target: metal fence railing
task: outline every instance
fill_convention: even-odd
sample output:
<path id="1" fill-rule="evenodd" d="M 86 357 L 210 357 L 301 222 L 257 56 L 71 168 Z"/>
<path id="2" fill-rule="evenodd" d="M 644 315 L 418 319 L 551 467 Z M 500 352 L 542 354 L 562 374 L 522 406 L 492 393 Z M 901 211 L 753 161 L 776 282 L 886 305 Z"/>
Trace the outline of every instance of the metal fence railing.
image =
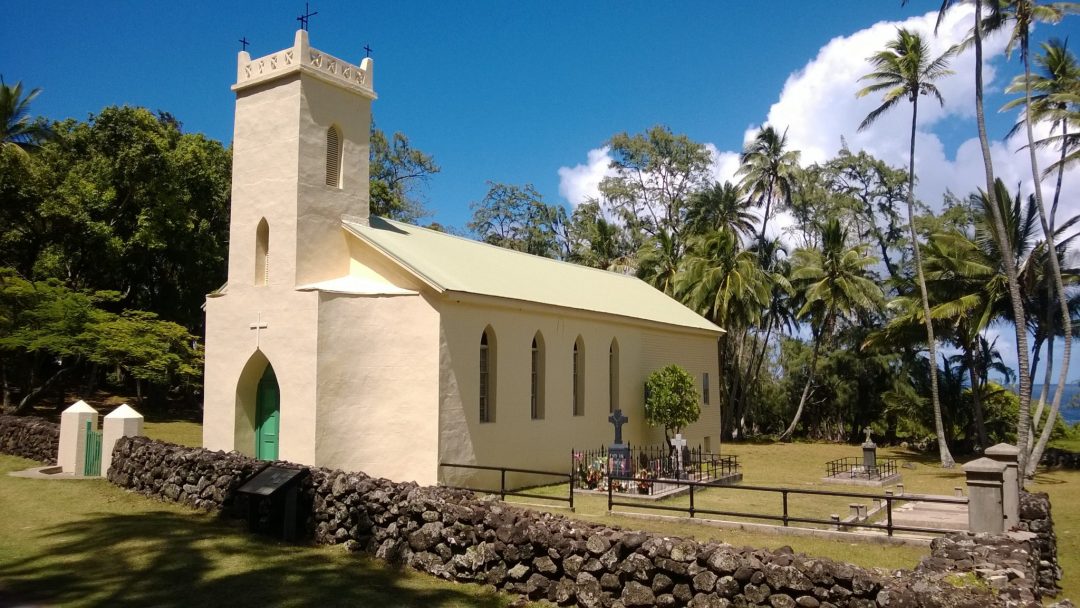
<path id="1" fill-rule="evenodd" d="M 688 507 L 652 502 L 633 502 L 619 499 L 611 489 L 612 485 L 608 485 L 608 511 L 618 506 L 652 510 L 687 513 L 691 519 L 703 514 L 725 517 L 737 517 L 781 522 L 786 528 L 793 523 L 818 524 L 833 526 L 839 525 L 885 531 L 890 537 L 896 532 L 913 532 L 939 534 L 961 530 L 942 529 L 916 526 L 898 525 L 893 522 L 894 503 L 917 500 L 923 502 L 954 504 L 967 504 L 968 498 L 936 496 L 894 496 L 890 493 L 882 495 L 865 493 L 739 485 L 735 486 L 724 486 L 685 480 L 675 480 L 668 482 L 689 487 L 689 503 Z M 825 519 L 792 515 L 789 509 L 789 498 L 793 495 L 827 496 L 876 500 L 884 503 L 885 518 L 883 523 L 867 521 L 839 521 L 835 519 Z M 781 501 L 781 515 L 776 515 L 740 511 L 700 508 L 695 505 L 695 494 L 706 488 L 717 492 L 744 491 L 771 493 L 778 495 Z M 612 476 L 612 481 L 633 481 L 633 478 Z"/>
<path id="2" fill-rule="evenodd" d="M 501 500 L 505 500 L 507 496 L 512 496 L 566 502 L 572 511 L 574 507 L 574 486 L 572 473 L 557 472 L 518 468 L 450 463 L 440 463 L 440 467 L 468 469 L 482 471 L 498 471 L 500 480 L 498 489 L 446 485 L 442 487 L 492 494 L 499 494 Z M 567 496 L 559 496 L 547 494 L 540 494 L 518 491 L 518 488 L 507 489 L 506 476 L 507 472 L 556 477 L 568 481 L 569 490 Z"/>
<path id="3" fill-rule="evenodd" d="M 604 446 L 594 450 L 572 450 L 575 482 L 579 489 L 606 490 L 613 484 L 615 492 L 648 495 L 662 494 L 676 488 L 666 482 L 670 480 L 683 480 L 707 483 L 721 481 L 739 472 L 740 467 L 737 456 L 719 454 L 703 450 L 701 446 L 683 449 L 682 458 L 666 446 L 628 446 L 625 452 L 613 452 Z M 632 479 L 629 483 L 614 479 L 612 475 Z"/>
<path id="4" fill-rule="evenodd" d="M 854 457 L 848 457 L 826 462 L 826 477 L 845 477 L 878 480 L 885 479 L 898 474 L 898 468 L 897 461 L 893 459 L 877 459 L 874 467 L 866 467 L 862 458 Z"/>

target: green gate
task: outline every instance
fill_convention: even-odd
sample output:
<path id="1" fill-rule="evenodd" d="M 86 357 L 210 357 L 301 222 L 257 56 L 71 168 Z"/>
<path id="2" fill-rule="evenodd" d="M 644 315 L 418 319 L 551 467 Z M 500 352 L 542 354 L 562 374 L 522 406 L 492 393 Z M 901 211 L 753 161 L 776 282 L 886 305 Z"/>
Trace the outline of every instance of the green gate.
<path id="1" fill-rule="evenodd" d="M 87 476 L 101 476 L 102 433 L 94 430 L 91 421 L 87 421 L 86 426 L 85 459 L 83 475 Z"/>

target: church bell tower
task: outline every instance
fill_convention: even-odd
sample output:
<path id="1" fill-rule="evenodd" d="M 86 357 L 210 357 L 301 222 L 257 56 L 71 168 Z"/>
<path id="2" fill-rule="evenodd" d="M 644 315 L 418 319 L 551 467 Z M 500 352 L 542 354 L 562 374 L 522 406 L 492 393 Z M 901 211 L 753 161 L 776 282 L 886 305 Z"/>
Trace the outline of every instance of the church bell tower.
<path id="1" fill-rule="evenodd" d="M 369 139 L 372 101 L 377 98 L 373 88 L 373 61 L 366 57 L 356 66 L 310 46 L 307 30 L 298 30 L 292 47 L 253 60 L 246 50 L 238 54 L 236 83 L 231 88 L 236 94 L 233 152 L 229 269 L 230 291 L 242 285 L 288 289 L 347 274 L 349 255 L 340 220 L 344 216 L 366 223 L 369 213 Z"/>

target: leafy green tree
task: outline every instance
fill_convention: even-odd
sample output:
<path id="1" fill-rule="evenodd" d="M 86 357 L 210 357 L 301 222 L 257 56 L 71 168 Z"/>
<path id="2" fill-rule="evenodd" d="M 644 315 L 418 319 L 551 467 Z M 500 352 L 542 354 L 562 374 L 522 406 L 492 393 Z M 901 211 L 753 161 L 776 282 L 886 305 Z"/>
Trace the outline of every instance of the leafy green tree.
<path id="1" fill-rule="evenodd" d="M 31 120 L 30 105 L 41 92 L 41 88 L 36 88 L 25 94 L 21 82 L 17 82 L 14 86 L 9 86 L 0 79 L 0 155 L 9 151 L 24 155 L 28 152 L 37 148 L 40 143 L 52 135 L 48 127 L 39 121 Z"/>
<path id="2" fill-rule="evenodd" d="M 742 177 L 741 186 L 758 205 L 764 205 L 761 227 L 759 234 L 759 247 L 764 247 L 767 223 L 774 210 L 772 205 L 783 206 L 790 205 L 793 183 L 798 170 L 799 152 L 788 149 L 786 128 L 782 135 L 770 124 L 759 130 L 753 141 L 745 146 L 740 158 L 741 165 L 736 174 Z"/>
<path id="3" fill-rule="evenodd" d="M 879 255 L 893 283 L 898 283 L 906 279 L 901 272 L 907 258 L 901 245 L 904 238 L 899 206 L 906 201 L 907 177 L 905 173 L 889 166 L 864 151 L 853 153 L 845 146 L 836 157 L 823 164 L 821 175 L 825 188 L 840 198 L 842 202 L 837 205 L 842 213 L 845 208 L 851 215 L 851 228 L 855 230 L 860 241 L 876 243 Z"/>
<path id="4" fill-rule="evenodd" d="M 135 380 L 136 397 L 140 405 L 144 403 L 144 383 L 166 387 L 178 384 L 190 388 L 200 386 L 203 360 L 201 350 L 196 348 L 198 340 L 181 326 L 174 323 L 160 320 L 152 313 L 141 311 L 126 311 L 118 315 L 109 314 L 94 322 L 88 329 L 92 339 L 87 358 L 94 363 L 112 367 L 131 376 Z"/>
<path id="5" fill-rule="evenodd" d="M 684 135 L 675 135 L 665 126 L 655 126 L 646 132 L 632 136 L 626 133 L 616 134 L 608 143 L 612 160 L 610 166 L 616 174 L 603 179 L 599 186 L 603 204 L 633 232 L 641 232 L 648 237 L 659 239 L 663 233 L 668 240 L 675 259 L 679 259 L 684 251 L 688 228 L 686 220 L 691 196 L 703 188 L 709 180 L 710 155 L 704 145 L 693 141 Z"/>
<path id="6" fill-rule="evenodd" d="M 931 58 L 928 46 L 919 34 L 900 27 L 895 39 L 886 44 L 886 48 L 874 54 L 869 59 L 875 70 L 859 79 L 874 81 L 856 94 L 860 97 L 885 90 L 882 104 L 868 114 L 858 128 L 862 131 L 902 100 L 911 101 L 912 107 L 907 194 L 908 225 L 918 285 L 922 302 L 930 361 L 936 361 L 936 342 L 932 323 L 918 235 L 915 228 L 914 195 L 915 171 L 915 146 L 919 96 L 934 96 L 942 106 L 945 102 L 933 81 L 952 73 L 947 67 L 950 51 L 936 58 Z M 936 365 L 931 365 L 931 398 L 935 414 L 940 460 L 943 467 L 951 467 L 956 464 L 947 445 L 941 418 L 941 406 L 939 397 Z"/>
<path id="7" fill-rule="evenodd" d="M 115 294 L 91 294 L 70 290 L 55 279 L 33 282 L 20 276 L 10 268 L 0 267 L 0 360 L 2 366 L 4 409 L 15 414 L 26 412 L 48 390 L 57 384 L 83 361 L 93 339 L 86 327 L 106 315 L 96 306 L 99 301 L 115 298 Z M 11 403 L 14 393 L 22 395 L 18 403 Z"/>
<path id="8" fill-rule="evenodd" d="M 43 144 L 30 160 L 26 171 L 30 200 L 19 225 L 26 235 L 16 242 L 23 250 L 5 258 L 8 263 L 19 263 L 18 270 L 28 276 L 57 278 L 76 290 L 110 289 L 122 294 L 118 307 L 152 311 L 198 332 L 203 321 L 200 307 L 206 295 L 224 283 L 228 238 L 231 152 L 201 135 L 181 133 L 178 121 L 165 114 L 155 115 L 142 108 L 111 107 L 83 122 L 69 120 L 55 125 L 56 138 Z"/>
<path id="9" fill-rule="evenodd" d="M 781 435 L 782 440 L 792 436 L 804 411 L 813 386 L 822 345 L 832 342 L 839 322 L 866 312 L 880 309 L 883 297 L 880 287 L 868 277 L 866 269 L 878 262 L 868 254 L 864 244 L 848 245 L 848 231 L 835 219 L 829 219 L 821 227 L 821 249 L 800 248 L 794 252 L 792 283 L 802 290 L 804 302 L 798 313 L 799 319 L 809 318 L 814 340 L 814 350 L 808 367 L 807 380 L 791 423 Z"/>
<path id="10" fill-rule="evenodd" d="M 560 227 L 568 222 L 565 211 L 561 206 L 544 204 L 541 196 L 530 183 L 523 187 L 495 182 L 489 182 L 489 189 L 484 199 L 470 205 L 474 216 L 466 226 L 486 243 L 545 257 L 559 257 L 561 248 L 558 236 Z"/>
<path id="11" fill-rule="evenodd" d="M 421 185 L 440 170 L 432 156 L 412 147 L 406 135 L 397 131 L 391 137 L 371 126 L 369 168 L 370 190 L 370 214 L 413 223 L 429 214 L 418 191 Z"/>
<path id="12" fill-rule="evenodd" d="M 693 377 L 686 370 L 677 365 L 672 364 L 650 374 L 646 381 L 645 420 L 652 426 L 663 426 L 668 446 L 673 435 L 679 433 L 682 428 L 696 421 L 700 415 L 699 397 Z"/>

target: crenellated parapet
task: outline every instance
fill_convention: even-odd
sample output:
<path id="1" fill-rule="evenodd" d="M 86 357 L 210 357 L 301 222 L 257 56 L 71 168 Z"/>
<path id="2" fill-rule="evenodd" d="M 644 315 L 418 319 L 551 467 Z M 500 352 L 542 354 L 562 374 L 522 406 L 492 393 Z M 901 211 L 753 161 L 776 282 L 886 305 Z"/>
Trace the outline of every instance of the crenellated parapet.
<path id="1" fill-rule="evenodd" d="M 298 72 L 302 72 L 336 84 L 341 84 L 356 92 L 372 99 L 376 98 L 373 88 L 373 62 L 371 58 L 366 58 L 357 66 L 310 46 L 307 30 L 297 30 L 295 38 L 294 46 L 254 59 L 245 51 L 238 52 L 237 80 L 231 89 L 235 91 L 254 85 L 259 84 Z"/>

